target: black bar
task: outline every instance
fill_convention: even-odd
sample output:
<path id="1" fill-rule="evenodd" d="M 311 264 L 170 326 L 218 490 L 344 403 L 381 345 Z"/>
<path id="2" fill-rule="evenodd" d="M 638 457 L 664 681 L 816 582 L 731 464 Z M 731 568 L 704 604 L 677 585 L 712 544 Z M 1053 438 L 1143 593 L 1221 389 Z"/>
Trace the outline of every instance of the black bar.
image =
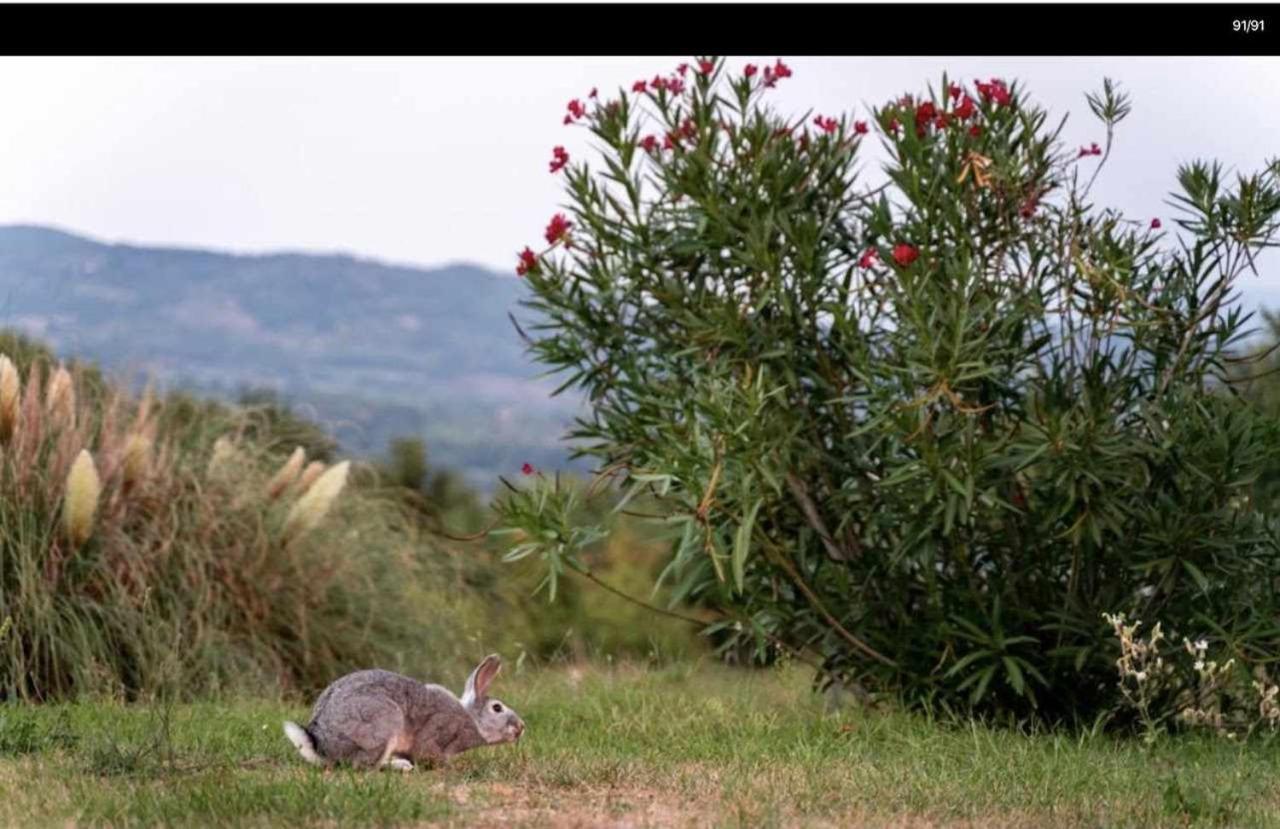
<path id="1" fill-rule="evenodd" d="M 237 4 L 20 4 L 0 6 L 0 53 L 11 55 L 383 55 L 686 55 L 739 54 L 797 56 L 834 55 L 866 56 L 945 55 L 1004 56 L 1280 56 L 1280 4 L 1142 4 L 966 5 L 706 4 L 672 3 L 600 5 L 534 4 Z"/>

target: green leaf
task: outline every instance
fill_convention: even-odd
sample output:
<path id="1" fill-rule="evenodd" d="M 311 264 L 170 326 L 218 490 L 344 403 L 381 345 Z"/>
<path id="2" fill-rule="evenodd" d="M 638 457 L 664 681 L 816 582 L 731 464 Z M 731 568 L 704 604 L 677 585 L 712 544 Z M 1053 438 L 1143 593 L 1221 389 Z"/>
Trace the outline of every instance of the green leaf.
<path id="1" fill-rule="evenodd" d="M 732 557 L 732 568 L 736 589 L 740 594 L 744 589 L 745 566 L 748 553 L 750 549 L 751 537 L 756 516 L 763 503 L 763 499 L 757 499 L 748 510 L 737 530 Z"/>

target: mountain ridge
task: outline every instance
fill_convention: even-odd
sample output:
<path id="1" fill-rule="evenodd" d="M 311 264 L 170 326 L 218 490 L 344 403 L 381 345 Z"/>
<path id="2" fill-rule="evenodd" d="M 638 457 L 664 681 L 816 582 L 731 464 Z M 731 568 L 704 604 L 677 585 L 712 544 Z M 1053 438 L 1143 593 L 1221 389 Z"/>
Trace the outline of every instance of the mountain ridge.
<path id="1" fill-rule="evenodd" d="M 528 291 L 522 281 L 467 262 L 424 268 L 345 253 L 276 252 L 236 253 L 189 247 L 154 247 L 104 242 L 49 225 L 0 225 L 0 328 L 12 328 L 52 346 L 61 356 L 93 360 L 109 370 L 226 398 L 250 389 L 270 389 L 291 402 L 314 408 L 322 425 L 358 424 L 353 433 L 336 435 L 346 450 L 376 455 L 392 437 L 423 436 L 436 463 L 456 467 L 481 487 L 526 461 L 551 468 L 568 468 L 566 446 L 558 440 L 579 409 L 580 397 L 548 395 L 556 384 L 531 362 L 507 314 L 530 321 L 518 302 Z"/>

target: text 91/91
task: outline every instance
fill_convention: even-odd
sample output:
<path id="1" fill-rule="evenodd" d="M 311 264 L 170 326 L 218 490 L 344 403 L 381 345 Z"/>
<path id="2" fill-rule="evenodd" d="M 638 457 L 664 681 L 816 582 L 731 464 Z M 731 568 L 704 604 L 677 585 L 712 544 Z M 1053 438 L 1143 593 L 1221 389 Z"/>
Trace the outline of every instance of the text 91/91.
<path id="1" fill-rule="evenodd" d="M 1265 20 L 1261 19 L 1237 19 L 1233 21 L 1233 31 L 1247 33 L 1265 31 Z"/>

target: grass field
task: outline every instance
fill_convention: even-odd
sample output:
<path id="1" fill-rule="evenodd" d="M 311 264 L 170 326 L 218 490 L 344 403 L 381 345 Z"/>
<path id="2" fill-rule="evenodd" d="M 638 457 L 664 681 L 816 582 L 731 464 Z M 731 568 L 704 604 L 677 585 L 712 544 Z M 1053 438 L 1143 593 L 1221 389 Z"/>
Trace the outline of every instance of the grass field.
<path id="1" fill-rule="evenodd" d="M 776 826 L 1280 826 L 1280 753 L 1260 739 L 1241 745 L 1210 736 L 1167 740 L 1147 750 L 1135 739 L 1025 734 L 974 726 L 947 726 L 916 716 L 851 709 L 828 711 L 801 671 L 740 672 L 702 663 L 647 671 L 639 668 L 573 667 L 507 673 L 494 690 L 524 716 L 529 728 L 521 745 L 483 749 L 457 758 L 446 769 L 413 773 L 325 771 L 305 766 L 280 732 L 281 718 L 305 719 L 305 704 L 252 701 L 169 706 L 69 705 L 0 707 L 0 821 L 7 826 L 255 825 Z"/>

